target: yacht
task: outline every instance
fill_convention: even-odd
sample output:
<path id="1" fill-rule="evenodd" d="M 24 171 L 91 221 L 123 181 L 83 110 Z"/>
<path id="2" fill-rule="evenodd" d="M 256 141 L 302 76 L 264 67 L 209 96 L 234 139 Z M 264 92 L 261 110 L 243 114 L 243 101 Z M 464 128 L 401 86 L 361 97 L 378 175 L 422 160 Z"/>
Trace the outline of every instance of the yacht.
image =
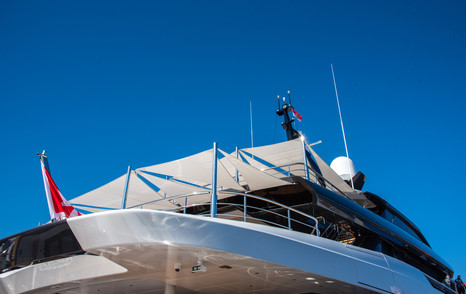
<path id="1" fill-rule="evenodd" d="M 337 159 L 329 166 L 314 150 L 316 144 L 309 144 L 293 127 L 291 102 L 279 102 L 277 114 L 285 119 L 282 125 L 287 134 L 287 141 L 270 145 L 225 152 L 215 142 L 212 149 L 178 160 L 134 169 L 129 166 L 128 173 L 69 202 L 83 215 L 51 222 L 0 240 L 0 293 L 54 293 L 58 294 L 93 293 L 165 293 L 169 294 L 212 293 L 319 293 L 323 294 L 370 293 L 449 293 L 455 293 L 444 282 L 454 275 L 452 268 L 434 252 L 420 230 L 405 216 L 380 196 L 363 190 L 365 175 L 356 171 L 347 157 Z"/>

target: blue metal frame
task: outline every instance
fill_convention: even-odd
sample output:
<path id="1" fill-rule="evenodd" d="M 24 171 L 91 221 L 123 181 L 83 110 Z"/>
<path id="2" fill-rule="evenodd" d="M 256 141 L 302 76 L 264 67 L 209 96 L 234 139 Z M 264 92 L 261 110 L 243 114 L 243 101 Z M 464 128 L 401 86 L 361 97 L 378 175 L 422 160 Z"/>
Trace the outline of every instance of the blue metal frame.
<path id="1" fill-rule="evenodd" d="M 307 159 L 306 155 L 305 140 L 302 134 L 301 137 L 303 153 L 304 164 L 305 172 L 305 179 L 309 181 L 310 180 L 309 175 L 309 171 Z"/>
<path id="2" fill-rule="evenodd" d="M 129 184 L 130 176 L 132 168 L 131 164 L 130 166 L 129 164 L 128 168 L 126 180 L 125 185 L 123 198 L 122 203 L 121 209 L 126 209 L 127 193 Z"/>
<path id="3" fill-rule="evenodd" d="M 213 159 L 212 180 L 212 184 L 211 205 L 211 216 L 212 218 L 216 218 L 217 214 L 217 144 L 218 143 L 214 142 L 213 147 Z"/>
<path id="4" fill-rule="evenodd" d="M 239 183 L 239 173 L 237 168 L 235 168 L 235 178 L 237 183 Z M 239 157 L 238 147 L 236 147 L 235 154 L 237 160 Z"/>

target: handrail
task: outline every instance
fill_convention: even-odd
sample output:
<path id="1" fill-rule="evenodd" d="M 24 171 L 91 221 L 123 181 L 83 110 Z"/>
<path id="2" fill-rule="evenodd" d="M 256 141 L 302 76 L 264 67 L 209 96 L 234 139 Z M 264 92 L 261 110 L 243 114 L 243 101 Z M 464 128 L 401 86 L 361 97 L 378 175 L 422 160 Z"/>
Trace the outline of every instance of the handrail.
<path id="1" fill-rule="evenodd" d="M 252 194 L 245 193 L 237 191 L 230 191 L 220 190 L 217 192 L 224 194 L 230 194 L 233 196 L 244 196 L 245 198 L 243 204 L 237 203 L 232 203 L 218 202 L 216 206 L 221 206 L 230 205 L 243 207 L 246 215 L 247 208 L 259 210 L 288 220 L 288 227 L 265 219 L 248 216 L 244 216 L 244 221 L 247 222 L 247 219 L 255 219 L 287 229 L 292 230 L 291 222 L 300 224 L 312 228 L 312 234 L 320 235 L 318 227 L 319 220 L 313 216 L 273 200 L 267 198 Z M 202 195 L 207 195 L 211 193 L 209 190 L 205 192 L 197 192 L 172 196 L 155 200 L 127 208 L 141 207 L 144 205 L 151 204 L 165 200 L 172 201 L 176 199 L 184 199 L 183 204 L 177 203 L 177 207 L 173 207 L 172 209 L 161 209 L 164 211 L 178 211 L 187 214 L 186 209 L 206 205 L 211 205 L 211 202 L 198 203 L 187 205 L 186 198 Z M 273 211 L 258 207 L 247 205 L 245 199 L 247 198 L 251 198 L 266 202 L 267 203 L 275 205 L 284 209 L 287 211 L 287 215 L 283 215 Z M 290 212 L 292 212 L 314 221 L 314 225 L 307 224 L 291 217 Z M 217 215 L 227 216 L 229 214 L 224 214 L 217 212 Z M 236 217 L 243 217 L 240 215 L 232 215 Z"/>
<path id="2" fill-rule="evenodd" d="M 311 219 L 315 222 L 313 233 L 320 234 L 318 227 L 319 221 L 313 216 L 305 213 L 301 211 L 264 197 L 238 191 L 218 190 L 218 193 L 242 196 L 259 200 L 272 204 L 285 209 L 288 213 L 288 217 L 268 210 L 264 210 L 257 207 L 252 207 L 245 204 L 242 205 L 238 204 L 233 204 L 244 207 L 244 221 L 246 222 L 247 218 L 252 219 L 251 216 L 246 217 L 247 207 L 261 210 L 271 214 L 276 214 L 284 218 L 288 218 L 288 224 L 287 228 L 291 230 L 291 221 L 309 227 L 313 227 L 310 225 L 299 221 L 290 217 L 290 212 L 293 212 L 305 217 Z M 203 195 L 212 195 L 212 189 L 198 187 L 203 190 L 189 193 L 171 196 L 149 201 L 128 207 L 126 207 L 127 209 L 140 207 L 166 200 L 177 206 L 172 209 L 162 209 L 168 211 L 177 211 L 182 210 L 185 214 L 187 208 L 204 205 L 212 205 L 209 203 L 201 203 L 187 205 L 187 201 L 188 197 L 191 197 Z M 333 189 L 337 190 L 344 197 L 349 198 L 346 194 L 340 190 L 329 181 L 319 174 L 317 174 L 315 170 L 310 167 L 310 171 L 314 174 L 314 180 L 309 180 L 315 183 L 321 185 L 320 180 L 329 185 Z M 303 163 L 297 162 L 291 164 L 269 167 L 263 170 L 274 170 L 279 168 L 288 167 L 290 176 L 293 175 L 290 170 L 290 167 L 298 165 L 304 165 Z M 220 202 L 216 205 L 225 205 L 225 203 Z M 176 199 L 183 199 L 184 201 L 177 202 Z M 277 223 L 272 223 L 275 225 L 283 226 Z M 78 204 L 74 204 L 78 206 L 85 206 Z M 260 219 L 265 222 L 270 222 L 262 219 Z"/>
<path id="3" fill-rule="evenodd" d="M 316 224 L 316 228 L 318 224 L 318 219 L 313 216 L 305 213 L 301 211 L 285 205 L 279 202 L 263 197 L 252 194 L 245 193 L 241 192 L 221 191 L 223 193 L 238 195 L 241 195 L 253 198 L 274 204 L 288 210 L 309 218 L 314 220 Z"/>
<path id="4" fill-rule="evenodd" d="M 291 226 L 290 221 L 297 223 L 310 228 L 314 230 L 310 233 L 313 234 L 318 230 L 317 226 L 317 222 L 315 225 L 311 225 L 307 223 L 305 223 L 295 219 L 291 219 L 289 215 L 283 215 L 274 211 L 265 209 L 260 207 L 252 206 L 248 206 L 250 205 L 245 206 L 241 204 L 235 203 L 229 203 L 221 202 L 223 203 L 218 203 L 218 205 L 229 206 L 239 206 L 245 208 L 251 208 L 278 216 L 288 220 L 288 226 L 285 226 L 278 223 L 267 220 L 266 219 L 249 216 L 248 215 L 247 219 L 252 219 L 257 220 L 278 226 L 284 228 L 291 230 Z M 244 216 L 239 215 L 224 213 L 217 213 L 217 215 L 220 215 L 233 217 L 237 217 L 239 218 Z M 204 205 L 209 204 L 211 203 L 206 203 L 202 204 L 198 204 L 200 205 Z M 319 234 L 320 236 L 320 230 L 319 232 L 318 236 Z M 290 211 L 289 209 L 286 211 Z"/>

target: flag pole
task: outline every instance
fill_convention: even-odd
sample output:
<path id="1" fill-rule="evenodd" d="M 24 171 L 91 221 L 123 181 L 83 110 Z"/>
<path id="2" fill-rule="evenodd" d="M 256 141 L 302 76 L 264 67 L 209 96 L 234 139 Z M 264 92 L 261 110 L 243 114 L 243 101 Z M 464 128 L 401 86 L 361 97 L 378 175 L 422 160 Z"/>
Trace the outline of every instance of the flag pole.
<path id="1" fill-rule="evenodd" d="M 46 154 L 46 150 L 43 150 L 42 153 L 37 153 L 37 154 L 40 158 L 40 159 L 43 163 L 45 167 L 48 171 L 51 176 L 51 173 L 48 162 L 48 156 Z"/>
<path id="2" fill-rule="evenodd" d="M 82 215 L 63 197 L 57 186 L 53 180 L 50 174 L 46 152 L 44 149 L 43 152 L 37 154 L 40 158 L 42 174 L 44 183 L 45 192 L 50 213 L 51 221 L 57 221 L 71 217 Z"/>
<path id="3" fill-rule="evenodd" d="M 37 153 L 40 159 L 43 179 L 45 192 L 49 210 L 50 216 L 52 222 L 59 220 L 56 216 L 54 208 L 53 201 L 51 195 L 49 182 L 45 171 L 46 169 L 50 176 L 50 171 L 48 161 L 48 157 L 46 154 L 46 150 L 43 150 L 42 153 Z"/>

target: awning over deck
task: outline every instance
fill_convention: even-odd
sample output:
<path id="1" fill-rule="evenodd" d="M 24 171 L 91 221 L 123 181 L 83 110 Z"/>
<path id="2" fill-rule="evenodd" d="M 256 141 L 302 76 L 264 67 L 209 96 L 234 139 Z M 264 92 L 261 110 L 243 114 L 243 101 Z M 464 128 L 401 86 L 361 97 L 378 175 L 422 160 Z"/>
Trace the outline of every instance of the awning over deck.
<path id="1" fill-rule="evenodd" d="M 140 168 L 131 171 L 129 178 L 126 204 L 125 208 L 173 209 L 185 204 L 178 196 L 194 194 L 186 199 L 186 204 L 205 203 L 210 201 L 212 185 L 213 148 L 178 160 Z M 292 184 L 289 176 L 305 177 L 303 148 L 302 141 L 297 139 L 276 144 L 252 148 L 240 149 L 237 158 L 234 153 L 227 153 L 219 149 L 217 160 L 217 181 L 218 199 L 226 198 L 237 193 L 251 192 L 263 189 Z M 80 208 L 93 212 L 109 209 L 121 209 L 126 183 L 128 176 L 126 174 L 105 185 L 69 201 Z M 351 188 L 333 172 L 308 145 L 308 147 L 325 177 L 329 176 L 343 192 L 350 192 Z"/>

